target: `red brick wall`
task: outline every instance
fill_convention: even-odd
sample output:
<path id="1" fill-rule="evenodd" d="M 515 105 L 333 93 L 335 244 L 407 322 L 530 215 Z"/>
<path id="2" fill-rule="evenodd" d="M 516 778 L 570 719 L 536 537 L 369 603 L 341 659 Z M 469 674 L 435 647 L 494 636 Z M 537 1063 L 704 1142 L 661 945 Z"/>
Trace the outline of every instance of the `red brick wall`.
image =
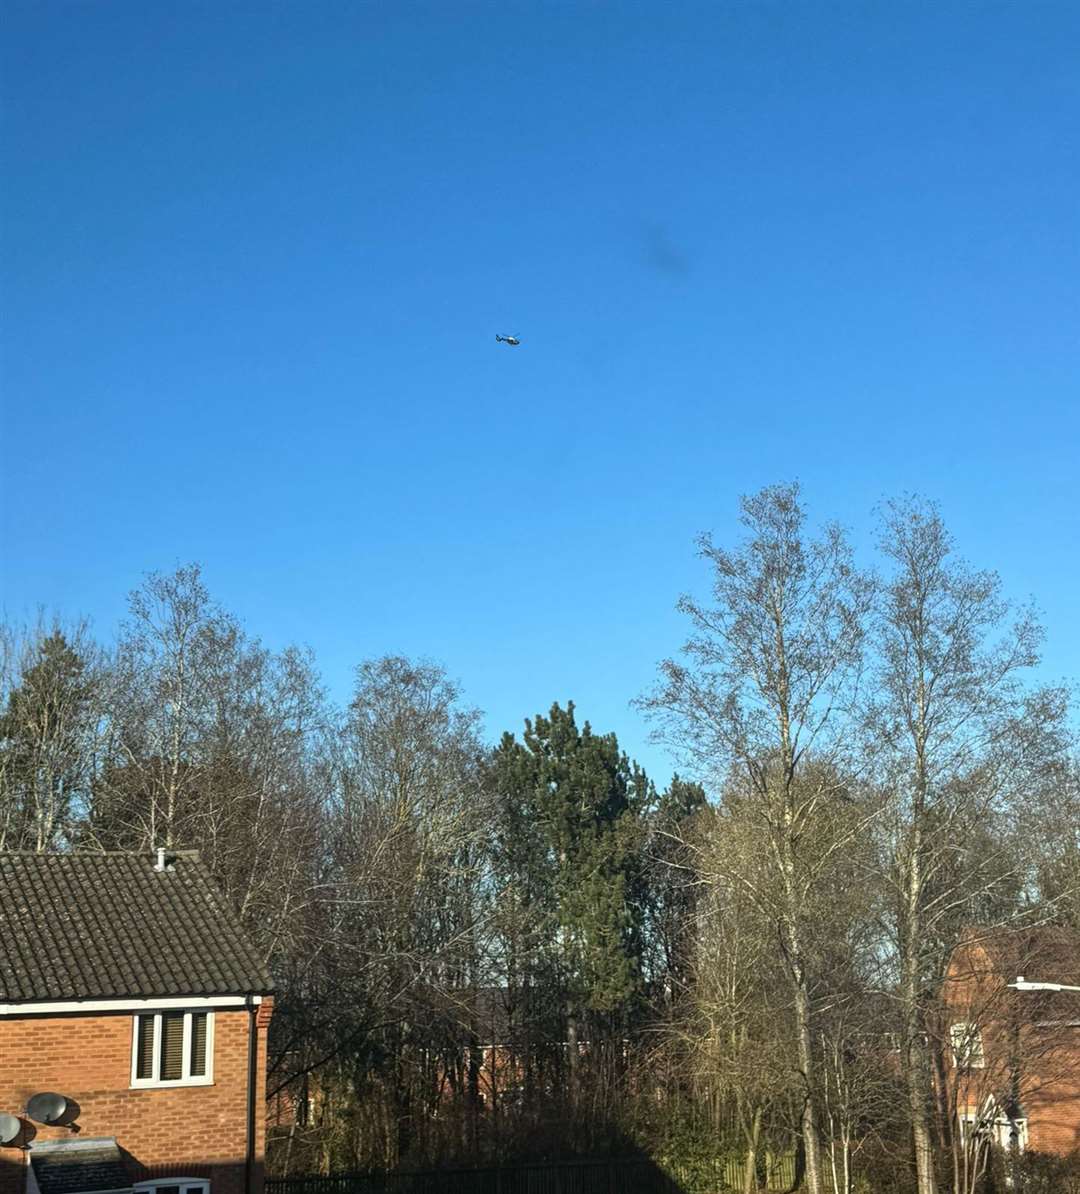
<path id="1" fill-rule="evenodd" d="M 21 1114 L 31 1094 L 53 1090 L 79 1103 L 78 1138 L 116 1137 L 128 1157 L 132 1180 L 171 1174 L 211 1179 L 211 1194 L 243 1194 L 247 1117 L 248 1011 L 242 1009 L 215 1009 L 213 1073 L 212 1085 L 131 1089 L 132 1013 L 47 1017 L 0 1018 L 0 1111 Z M 261 1188 L 265 1118 L 266 1031 L 271 1008 L 266 1000 L 259 1013 L 256 1119 L 256 1186 Z M 23 1194 L 25 1153 L 14 1147 L 0 1148 L 0 1194 Z M 24 1123 L 37 1140 L 73 1138 L 70 1129 Z"/>
<path id="2" fill-rule="evenodd" d="M 1051 1030 L 1055 1037 L 1056 1048 L 1042 1068 L 1047 1075 L 1045 1087 L 1035 1085 L 1024 1099 L 1029 1122 L 1029 1147 L 1034 1150 L 1065 1155 L 1080 1148 L 1080 1027 L 1063 1027 Z"/>
<path id="3" fill-rule="evenodd" d="M 1065 1155 L 1080 1147 L 1080 1027 L 1058 1026 L 1039 1030 L 1030 1024 L 1031 1011 L 1039 1007 L 1028 994 L 1011 992 L 1006 984 L 1014 976 L 997 973 L 987 952 L 978 945 L 966 945 L 954 950 L 944 990 L 945 1017 L 942 1034 L 952 1092 L 958 1106 L 979 1107 L 989 1092 L 1009 1090 L 1014 1033 L 1018 1028 L 1021 1063 L 1019 1092 L 1028 1123 L 1028 1149 Z M 959 1022 L 980 1023 L 987 1067 L 966 1074 L 953 1068 L 948 1039 L 948 1023 Z"/>

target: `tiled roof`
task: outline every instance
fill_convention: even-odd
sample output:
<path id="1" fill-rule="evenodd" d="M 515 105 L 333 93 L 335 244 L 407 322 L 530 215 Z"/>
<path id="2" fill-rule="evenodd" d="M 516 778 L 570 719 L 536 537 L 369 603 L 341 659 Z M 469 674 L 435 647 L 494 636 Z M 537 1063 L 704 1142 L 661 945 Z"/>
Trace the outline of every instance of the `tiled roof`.
<path id="1" fill-rule="evenodd" d="M 1017 930 L 996 932 L 979 941 L 991 958 L 996 969 L 1010 979 L 1024 974 L 1029 980 L 1080 985 L 1080 932 L 1068 926 L 1047 924 Z"/>
<path id="2" fill-rule="evenodd" d="M 1045 924 L 1016 928 L 970 928 L 953 958 L 951 979 L 962 984 L 971 979 L 981 982 L 989 980 L 1005 986 L 1021 976 L 1031 983 L 1058 983 L 1071 987 L 1080 985 L 1080 931 L 1064 925 Z M 1033 990 L 1018 993 L 1014 1005 L 1027 1020 L 1044 1023 L 1080 1023 L 1080 998 L 1075 991 L 1060 992 Z"/>
<path id="3" fill-rule="evenodd" d="M 233 914 L 226 907 L 208 871 L 194 852 L 170 853 L 166 870 L 155 870 L 156 856 L 118 853 L 45 855 L 0 853 L 0 1003 L 264 993 L 273 989 L 267 969 Z"/>
<path id="4" fill-rule="evenodd" d="M 131 1181 L 124 1168 L 120 1151 L 115 1138 L 77 1140 L 42 1143 L 31 1148 L 30 1155 L 34 1176 L 41 1194 L 77 1194 L 131 1189 Z"/>

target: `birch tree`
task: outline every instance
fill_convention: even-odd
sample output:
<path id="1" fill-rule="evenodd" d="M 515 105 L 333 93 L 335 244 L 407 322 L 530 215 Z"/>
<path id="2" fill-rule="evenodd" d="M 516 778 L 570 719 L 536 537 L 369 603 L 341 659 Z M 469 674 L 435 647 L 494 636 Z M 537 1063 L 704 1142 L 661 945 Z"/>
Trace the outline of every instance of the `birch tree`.
<path id="1" fill-rule="evenodd" d="M 96 785 L 93 821 L 100 831 L 108 830 L 118 847 L 145 851 L 182 844 L 185 815 L 193 803 L 199 779 L 199 743 L 208 736 L 213 717 L 208 688 L 212 667 L 209 657 L 220 640 L 236 635 L 236 622 L 211 601 L 197 565 L 188 565 L 169 573 L 151 573 L 129 596 L 129 619 L 122 628 L 110 695 L 110 758 Z"/>
<path id="2" fill-rule="evenodd" d="M 351 1164 L 361 1159 L 391 1166 L 437 1147 L 425 1134 L 437 1132 L 438 1078 L 469 1049 L 468 1029 L 457 1019 L 477 981 L 476 967 L 482 912 L 480 885 L 484 843 L 488 828 L 480 770 L 482 750 L 477 733 L 478 712 L 462 704 L 458 688 L 437 665 L 389 656 L 360 664 L 352 700 L 335 737 L 328 768 L 327 861 L 299 986 L 304 995 L 288 1009 L 272 1070 L 270 1089 L 281 1088 L 316 1069 L 336 1096 L 343 1120 L 366 1118 L 368 1130 L 353 1138 Z"/>
<path id="3" fill-rule="evenodd" d="M 783 960 L 772 921 L 762 914 L 761 903 L 740 878 L 734 878 L 733 856 L 749 853 L 758 860 L 757 842 L 749 842 L 740 819 L 723 810 L 700 818 L 691 837 L 682 839 L 702 880 L 691 964 L 691 992 L 672 1027 L 676 1044 L 682 1047 L 699 1102 L 716 1100 L 720 1131 L 732 1129 L 730 1144 L 743 1153 L 742 1194 L 755 1194 L 765 1159 L 766 1142 L 790 1148 L 790 1124 L 784 1124 L 783 1110 L 796 1063 L 790 999 L 774 980 Z"/>
<path id="4" fill-rule="evenodd" d="M 919 1194 L 935 1194 L 938 1187 L 932 1126 L 932 1077 L 927 1011 L 939 987 L 945 961 L 966 920 L 998 924 L 1020 913 L 1018 868 L 1007 855 L 1008 825 L 1057 763 L 1062 747 L 1064 693 L 1033 688 L 1024 680 L 1038 662 L 1042 633 L 1030 610 L 1015 610 L 1002 598 L 1000 580 L 993 572 L 973 570 L 956 558 L 951 540 L 936 508 L 917 499 L 887 504 L 881 518 L 880 547 L 892 567 L 876 622 L 877 678 L 868 719 L 872 749 L 878 753 L 881 783 L 891 799 L 885 847 L 896 953 L 903 1070 Z"/>
<path id="5" fill-rule="evenodd" d="M 106 702 L 107 747 L 76 842 L 83 849 L 197 848 L 232 906 L 270 957 L 279 958 L 297 932 L 303 908 L 310 900 L 318 862 L 322 796 L 317 785 L 317 763 L 327 723 L 323 694 L 310 655 L 294 647 L 275 654 L 247 636 L 237 619 L 212 600 L 195 565 L 166 574 L 152 574 L 129 597 L 130 616 L 121 633 Z"/>
<path id="6" fill-rule="evenodd" d="M 822 1194 L 823 1182 L 819 1124 L 819 1086 L 814 1041 L 814 1008 L 806 910 L 820 860 L 809 858 L 802 846 L 806 825 L 835 794 L 829 788 L 830 767 L 820 769 L 821 783 L 801 783 L 809 757 L 836 765 L 844 752 L 846 715 L 853 703 L 872 588 L 855 569 L 847 540 L 838 526 L 827 527 L 819 539 L 808 539 L 798 485 L 775 485 L 741 501 L 744 541 L 732 551 L 718 546 L 708 534 L 699 540 L 700 553 L 712 568 L 712 603 L 707 605 L 685 595 L 678 604 L 693 626 L 680 661 L 668 659 L 661 666 L 661 683 L 641 704 L 658 720 L 659 734 L 679 747 L 699 773 L 719 778 L 734 767 L 765 831 L 771 866 L 778 880 L 775 916 L 795 1022 L 807 1183 L 810 1194 Z"/>

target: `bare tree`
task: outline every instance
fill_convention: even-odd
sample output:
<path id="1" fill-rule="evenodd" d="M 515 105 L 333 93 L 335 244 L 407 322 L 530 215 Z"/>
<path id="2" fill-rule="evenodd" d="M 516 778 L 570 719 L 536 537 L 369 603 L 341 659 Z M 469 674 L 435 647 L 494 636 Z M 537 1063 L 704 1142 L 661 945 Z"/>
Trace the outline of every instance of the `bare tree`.
<path id="1" fill-rule="evenodd" d="M 701 818 L 686 846 L 701 877 L 690 976 L 690 993 L 669 1030 L 685 1058 L 698 1100 L 717 1104 L 721 1129 L 730 1125 L 735 1134 L 732 1144 L 743 1149 L 742 1194 L 757 1191 L 768 1140 L 775 1144 L 786 1135 L 782 1109 L 798 1062 L 790 1000 L 776 990 L 774 975 L 784 965 L 773 924 L 745 883 L 732 877 L 733 868 L 743 873 L 759 859 L 758 844 L 738 816 L 717 812 Z M 732 868 L 734 855 L 742 856 L 743 865 Z"/>
<path id="2" fill-rule="evenodd" d="M 1048 773 L 1031 801 L 1021 810 L 1016 825 L 1021 840 L 1028 848 L 1034 880 L 1043 906 L 1080 930 L 1080 756 L 1074 754 L 1071 758 L 1063 758 L 1058 766 Z"/>
<path id="3" fill-rule="evenodd" d="M 937 1188 L 932 1129 L 932 1067 L 928 1049 L 927 1002 L 936 996 L 948 951 L 966 920 L 999 921 L 1017 913 L 1018 872 L 1005 851 L 1006 824 L 1060 753 L 1064 694 L 1026 689 L 1021 677 L 1037 663 L 1041 632 L 1029 611 L 1014 612 L 1002 598 L 996 574 L 971 570 L 955 558 L 948 533 L 934 506 L 914 500 L 887 504 L 882 517 L 881 548 L 894 568 L 884 593 L 876 630 L 878 677 L 868 722 L 882 786 L 892 800 L 885 845 L 897 963 L 903 1063 L 919 1193 L 933 1194 Z"/>
<path id="4" fill-rule="evenodd" d="M 208 735 L 213 711 L 207 689 L 217 642 L 238 633 L 235 622 L 211 601 L 197 565 L 187 565 L 169 574 L 151 573 L 129 597 L 130 618 L 121 631 L 114 672 L 114 686 L 110 696 L 111 720 L 110 765 L 103 770 L 96 787 L 93 821 L 99 830 L 107 827 L 117 844 L 141 850 L 176 846 L 184 816 L 193 803 L 198 777 L 197 760 L 200 742 Z"/>
<path id="5" fill-rule="evenodd" d="M 748 537 L 734 552 L 718 547 L 707 534 L 700 541 L 701 554 L 713 567 L 713 603 L 710 607 L 684 596 L 678 606 L 690 618 L 694 631 L 683 650 L 688 662 L 664 661 L 660 687 L 641 703 L 658 721 L 661 735 L 683 750 L 700 774 L 718 777 L 734 766 L 765 830 L 770 862 L 779 883 L 772 903 L 793 1003 L 804 1104 L 802 1118 L 808 1189 L 821 1194 L 823 1184 L 818 1117 L 819 1094 L 814 1047 L 814 1010 L 805 912 L 821 859 L 810 859 L 802 847 L 806 825 L 832 797 L 830 767 L 840 763 L 845 749 L 845 716 L 854 699 L 872 587 L 855 570 L 849 546 L 840 528 L 829 526 L 820 540 L 807 541 L 798 485 L 778 485 L 742 500 L 742 521 Z M 828 764 L 818 772 L 823 784 L 799 782 L 811 755 Z"/>
<path id="6" fill-rule="evenodd" d="M 237 621 L 212 601 L 194 564 L 167 575 L 151 574 L 129 600 L 131 617 L 121 633 L 106 706 L 107 750 L 95 777 L 86 816 L 78 831 L 77 844 L 84 849 L 118 848 L 145 851 L 158 847 L 197 847 L 229 901 L 272 959 L 278 959 L 301 933 L 302 911 L 311 903 L 320 855 L 322 793 L 318 785 L 318 760 L 327 725 L 323 694 L 309 654 L 290 647 L 276 655 L 247 637 Z"/>
<path id="7" fill-rule="evenodd" d="M 440 1130 L 435 1118 L 442 1083 L 469 1049 L 468 1012 L 481 947 L 483 844 L 488 828 L 479 773 L 478 713 L 461 705 L 458 689 L 436 665 L 390 656 L 360 665 L 355 692 L 328 759 L 327 859 L 316 908 L 308 921 L 308 952 L 297 980 L 302 997 L 287 1008 L 280 1027 L 270 1084 L 274 1091 L 314 1071 L 356 1132 L 342 1141 L 348 1160 L 392 1165 L 430 1146 L 423 1133 Z"/>

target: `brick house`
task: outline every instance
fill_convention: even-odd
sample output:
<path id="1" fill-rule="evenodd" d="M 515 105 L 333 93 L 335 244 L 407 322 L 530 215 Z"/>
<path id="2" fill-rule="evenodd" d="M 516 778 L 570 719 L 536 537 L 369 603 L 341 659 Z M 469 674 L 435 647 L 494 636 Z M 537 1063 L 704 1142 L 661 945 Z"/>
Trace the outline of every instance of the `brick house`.
<path id="1" fill-rule="evenodd" d="M 196 853 L 42 855 L 0 854 L 0 1126 L 0 1194 L 262 1194 L 265 1125 L 266 1035 L 272 1008 L 272 983 L 265 965 L 222 899 Z"/>
<path id="2" fill-rule="evenodd" d="M 961 1160 L 965 1154 L 972 1165 L 988 1146 L 1066 1155 L 1080 1149 L 1080 992 L 1039 990 L 1042 983 L 1080 986 L 1080 932 L 1061 926 L 1043 926 L 1027 930 L 970 932 L 951 955 L 943 991 L 942 1047 L 939 1088 L 945 1117 L 953 1126 L 953 1146 Z M 1012 985 L 1022 975 L 1034 989 L 1018 990 Z"/>
<path id="3" fill-rule="evenodd" d="M 530 1078 L 538 1090 L 550 1089 L 554 1079 L 551 1062 L 554 1054 L 565 1061 L 571 1048 L 560 1016 L 545 1002 L 502 986 L 483 986 L 449 993 L 432 990 L 426 996 L 429 1005 L 438 1009 L 448 1024 L 474 1038 L 476 1045 L 463 1047 L 458 1065 L 439 1068 L 439 1098 L 447 1099 L 468 1089 L 471 1077 L 480 1108 L 490 1112 L 519 1105 L 526 1096 L 526 1085 Z M 579 1035 L 576 1044 L 578 1056 L 587 1059 L 591 1049 L 590 1040 Z M 541 1062 L 529 1076 L 525 1059 L 530 1055 Z M 624 1039 L 620 1046 L 625 1061 L 629 1042 Z M 561 1027 L 562 1039 L 554 1037 Z"/>

